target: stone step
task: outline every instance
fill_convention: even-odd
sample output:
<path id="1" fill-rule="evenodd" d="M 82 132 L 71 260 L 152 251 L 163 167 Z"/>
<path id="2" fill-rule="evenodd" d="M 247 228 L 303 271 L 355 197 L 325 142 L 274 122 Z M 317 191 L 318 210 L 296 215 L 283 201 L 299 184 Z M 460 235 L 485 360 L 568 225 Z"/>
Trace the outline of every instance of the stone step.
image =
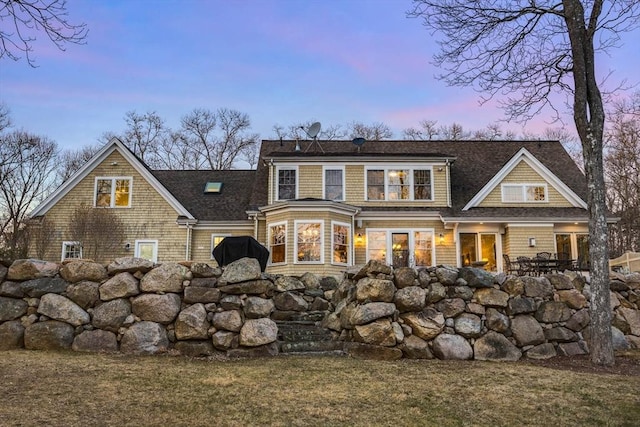
<path id="1" fill-rule="evenodd" d="M 279 342 L 280 352 L 284 354 L 297 353 L 318 354 L 339 353 L 343 353 L 343 342 L 337 341 L 309 341 L 305 342 Z"/>
<path id="2" fill-rule="evenodd" d="M 294 343 L 299 342 L 330 341 L 332 338 L 332 332 L 319 326 L 314 322 L 305 321 L 287 322 L 282 321 L 276 323 L 278 327 L 278 339 L 281 341 Z"/>

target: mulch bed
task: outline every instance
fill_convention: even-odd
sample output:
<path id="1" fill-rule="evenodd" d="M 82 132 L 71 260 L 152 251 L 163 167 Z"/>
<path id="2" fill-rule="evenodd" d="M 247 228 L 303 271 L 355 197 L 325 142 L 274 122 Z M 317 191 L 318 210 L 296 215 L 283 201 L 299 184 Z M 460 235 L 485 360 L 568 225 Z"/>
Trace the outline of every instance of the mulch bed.
<path id="1" fill-rule="evenodd" d="M 575 372 L 582 372 L 596 374 L 609 374 L 631 376 L 640 376 L 640 349 L 616 353 L 615 361 L 615 365 L 610 367 L 597 365 L 591 363 L 590 355 L 573 356 L 569 357 L 565 356 L 559 356 L 544 360 L 526 360 L 524 363 L 561 370 L 567 370 Z"/>

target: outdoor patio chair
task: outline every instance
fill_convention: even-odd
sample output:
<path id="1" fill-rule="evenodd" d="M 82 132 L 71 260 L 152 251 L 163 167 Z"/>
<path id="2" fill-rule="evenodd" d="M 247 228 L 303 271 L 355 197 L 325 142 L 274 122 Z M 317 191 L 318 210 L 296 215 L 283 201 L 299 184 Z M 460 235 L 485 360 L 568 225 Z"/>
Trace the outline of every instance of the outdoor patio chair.
<path id="1" fill-rule="evenodd" d="M 532 263 L 530 258 L 523 256 L 518 256 L 517 261 L 520 267 L 521 274 L 532 275 L 536 275 L 538 274 Z"/>
<path id="2" fill-rule="evenodd" d="M 503 254 L 504 266 L 504 270 L 508 273 L 506 274 L 511 274 L 522 275 L 522 274 L 519 263 L 511 261 L 509 255 L 505 254 Z"/>

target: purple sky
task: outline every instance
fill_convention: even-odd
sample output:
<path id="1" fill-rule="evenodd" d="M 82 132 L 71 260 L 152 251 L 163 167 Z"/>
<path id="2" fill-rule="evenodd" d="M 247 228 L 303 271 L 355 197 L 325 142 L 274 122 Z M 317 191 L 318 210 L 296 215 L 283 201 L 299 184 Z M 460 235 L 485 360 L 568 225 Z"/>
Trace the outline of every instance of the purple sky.
<path id="1" fill-rule="evenodd" d="M 417 126 L 421 119 L 437 120 L 440 126 L 458 122 L 467 130 L 478 129 L 503 117 L 496 105 L 478 106 L 478 94 L 469 89 L 451 88 L 432 77 L 439 72 L 429 61 L 437 49 L 431 35 L 417 20 L 404 17 L 411 0 L 260 0 L 246 1 L 146 0 L 68 1 L 70 21 L 87 23 L 90 32 L 86 45 L 68 47 L 66 52 L 59 51 L 50 43 L 40 39 L 34 46 L 37 68 L 3 58 L 0 63 L 0 101 L 9 107 L 15 127 L 51 138 L 62 148 L 77 148 L 94 143 L 105 131 L 122 132 L 126 111 L 156 111 L 170 127 L 178 128 L 180 118 L 195 108 L 215 110 L 222 107 L 246 112 L 252 120 L 252 130 L 265 139 L 274 137 L 273 126 L 320 120 L 324 125 L 383 122 L 390 126 L 398 140 L 404 127 Z M 603 74 L 613 70 L 612 82 L 628 79 L 632 84 L 640 81 L 639 31 L 623 35 L 623 46 L 598 62 Z M 527 125 L 527 131 L 540 132 L 551 116 L 542 116 Z M 521 124 L 502 124 L 502 128 L 522 132 Z"/>

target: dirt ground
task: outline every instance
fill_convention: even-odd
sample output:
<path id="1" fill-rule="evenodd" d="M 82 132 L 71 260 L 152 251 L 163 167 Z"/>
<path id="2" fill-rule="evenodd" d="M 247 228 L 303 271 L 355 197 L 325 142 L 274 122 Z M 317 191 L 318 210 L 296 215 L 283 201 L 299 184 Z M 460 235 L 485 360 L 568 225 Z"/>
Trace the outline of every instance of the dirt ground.
<path id="1" fill-rule="evenodd" d="M 621 352 L 616 352 L 615 365 L 610 367 L 604 366 L 600 366 L 592 364 L 589 355 L 568 357 L 560 356 L 545 360 L 528 360 L 524 363 L 561 370 L 568 370 L 576 372 L 582 372 L 600 374 L 610 374 L 632 376 L 636 376 L 640 377 L 640 349 Z"/>

